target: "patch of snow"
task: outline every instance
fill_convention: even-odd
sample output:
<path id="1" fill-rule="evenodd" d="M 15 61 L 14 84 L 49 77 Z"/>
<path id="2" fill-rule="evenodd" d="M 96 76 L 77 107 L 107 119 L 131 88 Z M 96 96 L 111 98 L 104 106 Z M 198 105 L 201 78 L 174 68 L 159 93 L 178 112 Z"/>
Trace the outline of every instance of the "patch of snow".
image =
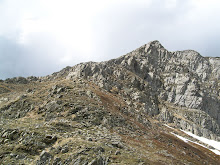
<path id="1" fill-rule="evenodd" d="M 209 149 L 217 155 L 220 155 L 220 151 L 212 149 Z"/>
<path id="2" fill-rule="evenodd" d="M 166 124 L 163 125 L 171 129 L 175 129 Z"/>
<path id="3" fill-rule="evenodd" d="M 202 137 L 200 137 L 196 135 L 191 133 L 192 132 L 186 132 L 188 131 L 180 130 L 183 132 L 196 139 L 197 139 L 202 142 L 209 145 L 210 146 L 211 146 L 216 149 L 211 149 L 197 142 L 192 141 L 186 138 L 176 134 L 172 132 L 170 133 L 176 136 L 178 138 L 182 140 L 187 143 L 187 142 L 191 142 L 193 143 L 201 146 L 208 149 L 218 155 L 220 155 L 220 142 L 219 142 L 212 140 Z M 163 124 L 169 128 L 173 129 L 175 129 L 171 127 L 165 124 Z"/>
<path id="4" fill-rule="evenodd" d="M 176 134 L 172 132 L 170 133 L 174 135 L 177 137 L 187 143 L 189 140 L 183 137 Z"/>
<path id="5" fill-rule="evenodd" d="M 189 132 L 182 130 L 181 131 L 183 132 L 194 138 L 198 139 L 198 140 L 211 146 L 219 150 L 220 150 L 220 142 L 219 142 L 212 140 L 202 137 L 200 137 L 190 132 Z"/>

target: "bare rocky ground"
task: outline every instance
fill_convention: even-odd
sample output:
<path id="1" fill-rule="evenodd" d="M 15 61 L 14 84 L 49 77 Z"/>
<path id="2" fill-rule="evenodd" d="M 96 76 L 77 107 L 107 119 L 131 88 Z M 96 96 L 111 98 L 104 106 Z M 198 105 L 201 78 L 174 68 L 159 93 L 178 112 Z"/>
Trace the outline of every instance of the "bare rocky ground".
<path id="1" fill-rule="evenodd" d="M 124 56 L 109 61 L 98 63 L 92 62 L 82 63 L 72 67 L 68 67 L 47 77 L 35 77 L 6 79 L 0 83 L 0 164 L 34 164 L 41 165 L 45 164 L 58 165 L 89 165 L 126 164 L 130 165 L 159 164 L 220 164 L 220 157 L 209 150 L 193 143 L 185 143 L 170 132 L 192 139 L 178 129 L 181 129 L 192 132 L 197 135 L 220 141 L 220 58 L 203 57 L 196 52 L 191 50 L 174 52 L 169 52 L 157 41 L 153 41 Z M 164 124 L 171 125 L 174 129 L 167 128 Z"/>

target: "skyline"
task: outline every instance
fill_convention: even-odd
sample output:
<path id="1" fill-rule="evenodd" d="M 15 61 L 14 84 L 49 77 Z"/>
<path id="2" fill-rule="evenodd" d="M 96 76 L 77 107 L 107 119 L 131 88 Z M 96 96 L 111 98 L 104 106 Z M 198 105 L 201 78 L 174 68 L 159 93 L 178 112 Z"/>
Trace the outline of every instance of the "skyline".
<path id="1" fill-rule="evenodd" d="M 45 76 L 58 71 L 67 66 L 73 66 L 81 62 L 94 61 L 98 62 L 107 60 L 121 56 L 153 40 L 159 40 L 167 50 L 172 51 L 191 49 L 197 51 L 203 56 L 220 57 L 219 42 L 220 44 L 220 25 L 219 21 L 220 15 L 220 2 L 216 0 L 204 1 L 206 0 L 139 0 L 135 1 L 115 0 L 108 0 L 104 1 L 98 0 L 91 1 L 87 0 L 78 1 L 64 0 L 20 0 L 19 2 L 15 0 L 0 0 L 0 21 L 4 23 L 0 26 L 0 79 L 21 76 Z"/>

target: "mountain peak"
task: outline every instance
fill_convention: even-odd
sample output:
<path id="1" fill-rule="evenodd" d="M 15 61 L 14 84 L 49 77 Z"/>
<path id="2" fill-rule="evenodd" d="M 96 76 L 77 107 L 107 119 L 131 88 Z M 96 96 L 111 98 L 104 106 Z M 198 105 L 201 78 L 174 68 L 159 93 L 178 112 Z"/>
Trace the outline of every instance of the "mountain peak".
<path id="1" fill-rule="evenodd" d="M 161 43 L 157 40 L 153 40 L 155 41 L 152 41 L 147 44 L 146 43 L 146 47 L 160 48 L 164 48 Z"/>

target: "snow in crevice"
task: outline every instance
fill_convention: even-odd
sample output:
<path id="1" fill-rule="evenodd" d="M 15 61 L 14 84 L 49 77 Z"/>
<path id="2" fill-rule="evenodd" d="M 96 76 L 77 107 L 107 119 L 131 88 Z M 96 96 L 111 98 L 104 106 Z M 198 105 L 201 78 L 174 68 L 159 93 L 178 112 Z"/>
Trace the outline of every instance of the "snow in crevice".
<path id="1" fill-rule="evenodd" d="M 174 128 L 166 124 L 164 124 L 165 126 L 171 129 L 175 129 Z"/>
<path id="2" fill-rule="evenodd" d="M 178 138 L 182 140 L 187 143 L 187 142 L 191 142 L 193 143 L 201 146 L 208 149 L 218 155 L 220 155 L 220 142 L 212 140 L 202 137 L 200 137 L 190 132 L 189 132 L 182 130 L 181 131 L 196 139 L 214 148 L 215 149 L 211 149 L 206 146 L 203 145 L 197 142 L 195 142 L 186 138 L 176 134 L 172 132 L 170 133 L 176 136 Z M 173 129 L 175 129 L 171 127 L 165 124 L 163 124 L 169 128 Z"/>
<path id="3" fill-rule="evenodd" d="M 220 142 L 214 140 L 206 139 L 208 138 L 198 136 L 190 132 L 189 132 L 182 130 L 181 131 L 183 132 L 196 139 L 197 139 L 202 142 L 209 145 L 210 146 L 211 146 L 216 149 L 210 149 L 210 150 L 218 155 L 220 155 Z"/>
<path id="4" fill-rule="evenodd" d="M 191 141 L 189 140 L 188 139 L 176 134 L 172 132 L 170 133 L 174 135 L 177 137 L 185 142 Z"/>

